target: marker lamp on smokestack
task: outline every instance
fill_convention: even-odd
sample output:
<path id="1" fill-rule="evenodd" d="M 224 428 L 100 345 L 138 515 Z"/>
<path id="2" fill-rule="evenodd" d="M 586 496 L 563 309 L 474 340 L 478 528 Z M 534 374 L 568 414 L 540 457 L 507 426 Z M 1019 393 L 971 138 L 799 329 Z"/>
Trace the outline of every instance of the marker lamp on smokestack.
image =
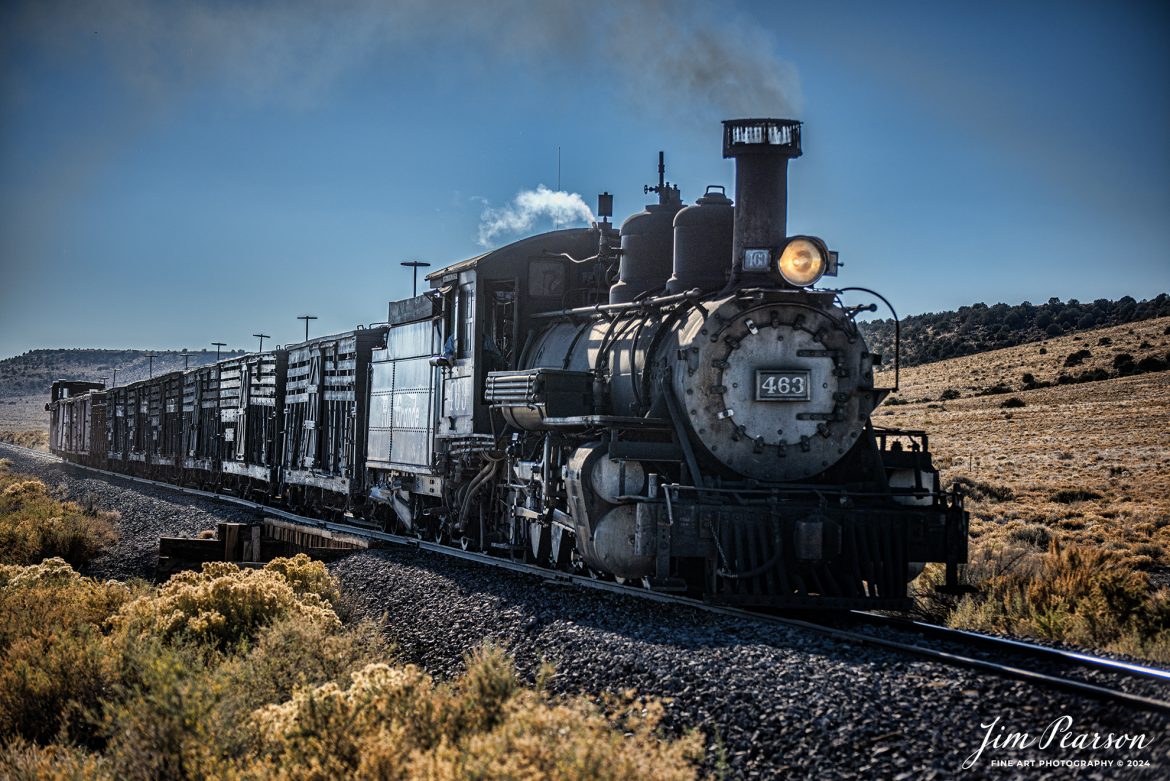
<path id="1" fill-rule="evenodd" d="M 816 283 L 824 274 L 828 265 L 828 251 L 823 242 L 811 237 L 794 237 L 787 242 L 779 261 L 779 270 L 784 279 L 791 284 L 798 287 L 807 287 Z"/>

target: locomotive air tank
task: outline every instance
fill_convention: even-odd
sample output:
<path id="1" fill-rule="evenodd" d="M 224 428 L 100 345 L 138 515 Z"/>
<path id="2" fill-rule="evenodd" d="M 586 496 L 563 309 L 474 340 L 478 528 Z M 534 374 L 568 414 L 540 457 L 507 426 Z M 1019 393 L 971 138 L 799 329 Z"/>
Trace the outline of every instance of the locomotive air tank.
<path id="1" fill-rule="evenodd" d="M 724 194 L 722 186 L 709 186 L 705 195 L 699 198 L 694 205 L 681 209 L 674 218 L 673 273 L 666 285 L 665 294 L 677 294 L 696 288 L 705 291 L 720 290 L 726 283 L 730 269 L 729 260 L 732 251 L 734 216 L 733 202 Z"/>

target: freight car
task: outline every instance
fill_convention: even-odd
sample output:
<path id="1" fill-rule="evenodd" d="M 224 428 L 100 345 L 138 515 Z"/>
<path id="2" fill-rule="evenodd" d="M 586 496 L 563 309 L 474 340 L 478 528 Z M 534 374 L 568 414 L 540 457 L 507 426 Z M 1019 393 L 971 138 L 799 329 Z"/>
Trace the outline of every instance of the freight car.
<path id="1" fill-rule="evenodd" d="M 50 401 L 45 405 L 50 417 L 50 439 L 49 446 L 51 451 L 81 463 L 94 466 L 104 466 L 106 450 L 106 430 L 105 423 L 106 395 L 103 384 L 94 382 L 58 380 L 51 385 Z"/>
<path id="2" fill-rule="evenodd" d="M 715 602 L 761 607 L 906 607 L 909 583 L 929 561 L 945 564 L 946 586 L 957 587 L 957 567 L 966 560 L 967 520 L 960 494 L 943 490 L 923 432 L 875 428 L 871 414 L 895 386 L 881 387 L 874 380 L 883 358 L 868 351 L 856 318 L 876 306 L 846 303 L 858 293 L 886 301 L 866 289 L 815 287 L 838 270 L 837 256 L 822 239 L 787 231 L 787 166 L 802 151 L 800 122 L 753 118 L 723 123 L 723 154 L 736 162 L 735 202 L 715 186 L 690 207 L 665 179 L 661 156 L 655 202 L 614 230 L 608 193 L 599 202 L 600 221 L 590 228 L 546 232 L 436 271 L 425 294 L 391 304 L 388 322 L 291 346 L 285 351 L 220 362 L 206 378 L 161 378 L 107 391 L 108 469 L 171 478 L 173 388 L 181 388 L 180 438 L 220 490 L 254 495 L 332 520 L 428 538 L 667 591 L 685 591 Z M 54 450 L 69 458 L 79 457 L 60 430 L 76 419 L 58 409 L 52 416 Z"/>

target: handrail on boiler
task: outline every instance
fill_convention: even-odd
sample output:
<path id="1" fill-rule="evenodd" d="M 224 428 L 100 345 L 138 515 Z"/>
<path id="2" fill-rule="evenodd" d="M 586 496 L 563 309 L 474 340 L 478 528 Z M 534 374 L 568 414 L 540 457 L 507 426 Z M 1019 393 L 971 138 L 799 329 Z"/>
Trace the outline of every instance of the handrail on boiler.
<path id="1" fill-rule="evenodd" d="M 832 292 L 839 293 L 854 291 L 864 292 L 879 298 L 887 307 L 893 316 L 895 327 L 895 355 L 894 359 L 895 377 L 894 386 L 889 388 L 875 388 L 876 391 L 882 391 L 895 392 L 899 390 L 900 384 L 900 321 L 891 303 L 881 294 L 871 289 L 863 287 L 843 287 Z"/>
<path id="2" fill-rule="evenodd" d="M 655 308 L 665 305 L 691 300 L 696 300 L 703 294 L 700 289 L 697 288 L 680 293 L 666 296 L 647 298 L 636 301 L 616 304 L 603 304 L 546 312 L 536 313 L 530 316 L 534 319 L 540 319 L 571 316 L 585 316 L 594 314 L 620 312 L 631 310 Z"/>

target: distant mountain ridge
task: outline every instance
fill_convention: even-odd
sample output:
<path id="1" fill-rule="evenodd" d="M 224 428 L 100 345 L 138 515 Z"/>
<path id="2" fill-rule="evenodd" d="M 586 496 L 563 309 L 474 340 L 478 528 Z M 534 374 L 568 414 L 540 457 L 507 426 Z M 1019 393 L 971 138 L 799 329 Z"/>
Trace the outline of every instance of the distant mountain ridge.
<path id="1" fill-rule="evenodd" d="M 103 376 L 107 385 L 112 383 L 116 367 L 118 386 L 148 378 L 151 370 L 151 362 L 146 355 L 151 351 L 73 348 L 69 349 L 36 349 L 11 358 L 0 360 L 0 398 L 40 395 L 47 395 L 52 382 L 61 379 L 102 381 Z M 153 361 L 153 375 L 183 369 L 185 356 L 179 351 L 157 351 Z M 217 355 L 212 349 L 188 352 L 188 362 L 191 367 L 214 362 Z M 246 352 L 242 350 L 221 352 L 221 358 Z"/>
<path id="2" fill-rule="evenodd" d="M 1018 305 L 977 303 L 957 310 L 909 316 L 901 320 L 901 361 L 903 366 L 911 366 L 1054 338 L 1071 332 L 1126 324 L 1170 315 L 1170 295 L 1163 293 L 1153 298 L 1139 302 L 1128 295 L 1117 300 L 1100 299 L 1083 303 L 1075 299 L 1064 302 L 1051 297 L 1046 304 L 1036 305 L 1026 301 Z M 886 319 L 863 322 L 860 326 L 871 350 L 884 355 L 888 365 L 893 361 L 895 337 L 894 320 Z"/>

